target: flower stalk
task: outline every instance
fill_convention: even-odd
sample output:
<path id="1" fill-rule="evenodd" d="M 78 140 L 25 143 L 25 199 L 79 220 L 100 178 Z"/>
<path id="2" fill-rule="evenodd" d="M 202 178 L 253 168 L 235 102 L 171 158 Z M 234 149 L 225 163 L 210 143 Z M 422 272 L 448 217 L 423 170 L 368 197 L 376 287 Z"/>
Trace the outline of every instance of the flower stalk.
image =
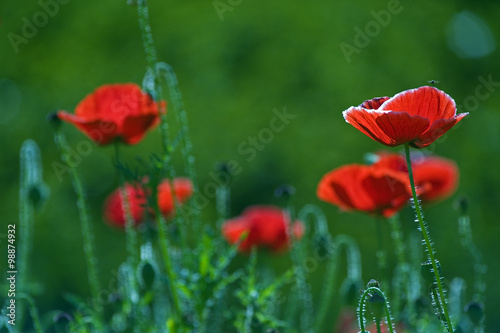
<path id="1" fill-rule="evenodd" d="M 75 167 L 74 163 L 71 162 L 71 157 L 67 143 L 64 136 L 57 127 L 54 134 L 55 142 L 60 152 L 62 161 L 67 167 L 73 185 L 74 191 L 77 197 L 77 206 L 79 211 L 79 215 L 81 223 L 81 228 L 83 240 L 83 246 L 87 268 L 87 273 L 91 291 L 93 305 L 95 312 L 98 327 L 102 326 L 101 314 L 102 312 L 102 307 L 99 303 L 99 293 L 101 290 L 101 286 L 98 277 L 97 258 L 95 253 L 93 229 L 86 198 L 86 194 L 79 175 Z"/>
<path id="2" fill-rule="evenodd" d="M 430 237 L 423 219 L 423 215 L 421 210 L 416 191 L 412 168 L 409 144 L 405 143 L 405 153 L 410 183 L 412 192 L 414 207 L 416 215 L 426 248 L 429 260 L 431 262 L 436 284 L 438 296 L 436 300 L 436 305 L 437 307 L 441 306 L 444 317 L 444 322 L 448 332 L 453 332 L 453 328 L 449 313 L 441 277 L 439 271 L 437 261 Z"/>
<path id="3" fill-rule="evenodd" d="M 383 292 L 378 288 L 373 286 L 366 289 L 363 293 L 360 299 L 358 307 L 358 324 L 360 328 L 360 332 L 366 332 L 365 327 L 365 318 L 366 304 L 369 297 L 373 297 L 373 295 L 379 295 L 383 301 L 384 314 L 385 314 L 387 325 L 390 333 L 394 333 L 395 332 L 393 327 L 391 315 L 388 303 L 386 298 Z M 380 332 L 380 319 L 376 319 L 377 331 Z"/>

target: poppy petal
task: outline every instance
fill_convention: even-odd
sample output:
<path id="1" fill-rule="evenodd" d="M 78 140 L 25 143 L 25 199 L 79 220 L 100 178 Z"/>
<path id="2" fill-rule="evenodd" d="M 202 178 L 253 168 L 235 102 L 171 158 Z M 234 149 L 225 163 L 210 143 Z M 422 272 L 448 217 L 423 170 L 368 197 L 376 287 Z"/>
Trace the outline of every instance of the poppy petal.
<path id="1" fill-rule="evenodd" d="M 434 157 L 427 157 L 418 162 L 414 163 L 413 167 L 414 171 L 415 182 L 426 189 L 420 194 L 420 198 L 423 202 L 427 202 L 446 198 L 452 194 L 456 189 L 458 185 L 459 172 L 456 163 L 451 160 L 446 159 L 433 156 Z"/>
<path id="2" fill-rule="evenodd" d="M 370 211 L 373 206 L 373 202 L 364 192 L 359 190 L 360 179 L 362 179 L 366 173 L 368 167 L 354 164 L 346 165 L 330 172 L 323 177 L 318 185 L 317 194 L 319 199 L 338 206 L 345 211 L 355 210 Z"/>
<path id="3" fill-rule="evenodd" d="M 394 140 L 392 139 L 379 128 L 376 121 L 378 117 L 388 112 L 382 111 L 370 110 L 357 107 L 352 107 L 342 113 L 346 121 L 360 131 L 371 138 L 385 145 L 394 145 Z"/>
<path id="4" fill-rule="evenodd" d="M 387 100 L 380 108 L 381 110 L 407 112 L 409 115 L 413 116 L 417 115 L 429 119 L 431 123 L 436 120 L 440 119 L 451 118 L 456 115 L 456 106 L 454 100 L 448 95 L 442 91 L 433 87 L 425 86 L 416 89 L 412 89 L 404 91 Z"/>
<path id="5" fill-rule="evenodd" d="M 383 113 L 375 119 L 377 126 L 392 140 L 390 146 L 397 146 L 414 140 L 424 133 L 428 129 L 430 124 L 428 119 L 422 117 L 417 115 L 412 116 L 405 112 L 391 112 L 387 113 Z"/>
<path id="6" fill-rule="evenodd" d="M 133 116 L 129 116 L 123 121 L 121 138 L 123 142 L 132 145 L 137 143 L 142 140 L 147 130 L 157 125 L 159 121 L 158 115 L 152 114 L 145 114 L 147 115 Z"/>
<path id="7" fill-rule="evenodd" d="M 363 179 L 362 185 L 367 194 L 371 197 L 374 203 L 374 209 L 379 211 L 383 216 L 388 217 L 392 215 L 403 207 L 411 197 L 411 192 L 408 178 L 403 175 L 405 174 L 386 169 L 379 169 L 375 168 L 372 173 Z"/>
<path id="8" fill-rule="evenodd" d="M 358 106 L 361 108 L 376 110 L 379 109 L 382 104 L 390 98 L 388 97 L 378 97 L 373 99 L 364 101 L 363 103 Z"/>
<path id="9" fill-rule="evenodd" d="M 414 147 L 419 148 L 423 148 L 431 144 L 437 139 L 443 135 L 457 123 L 463 119 L 469 113 L 462 113 L 450 119 L 440 119 L 433 122 L 427 131 L 426 131 L 419 136 L 418 139 L 410 143 Z"/>
<path id="10" fill-rule="evenodd" d="M 85 134 L 87 136 L 98 144 L 103 145 L 110 143 L 118 136 L 119 130 L 113 121 L 101 120 L 88 121 L 72 114 L 63 111 L 59 111 L 57 115 L 60 119 L 68 122 L 72 124 Z"/>

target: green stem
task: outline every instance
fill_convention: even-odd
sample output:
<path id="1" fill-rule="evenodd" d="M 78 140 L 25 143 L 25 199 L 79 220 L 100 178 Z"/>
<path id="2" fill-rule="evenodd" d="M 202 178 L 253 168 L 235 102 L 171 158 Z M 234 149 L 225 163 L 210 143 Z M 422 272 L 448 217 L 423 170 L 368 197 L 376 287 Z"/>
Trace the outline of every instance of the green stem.
<path id="1" fill-rule="evenodd" d="M 363 293 L 360 299 L 358 307 L 358 323 L 361 332 L 365 332 L 365 323 L 364 314 L 366 306 L 366 299 L 370 294 L 371 292 L 375 292 L 380 294 L 384 300 L 384 307 L 387 324 L 390 333 L 394 333 L 393 325 L 392 322 L 392 318 L 387 300 L 387 299 L 383 292 L 379 288 L 375 287 L 368 287 Z"/>
<path id="2" fill-rule="evenodd" d="M 420 206 L 416 192 L 411 162 L 409 143 L 405 143 L 405 152 L 407 163 L 409 178 L 413 197 L 413 201 L 416 214 L 420 229 L 422 233 L 429 259 L 431 261 L 436 281 L 436 285 L 438 290 L 438 298 L 437 302 L 441 303 L 445 319 L 446 328 L 450 333 L 453 332 L 453 328 L 449 313 L 442 283 L 442 279 L 439 273 L 435 252 L 425 224 L 423 220 L 422 212 Z"/>
<path id="3" fill-rule="evenodd" d="M 249 262 L 249 275 L 247 285 L 247 294 L 249 298 L 245 313 L 245 318 L 243 328 L 243 333 L 248 333 L 252 332 L 251 326 L 252 320 L 254 316 L 254 307 L 255 297 L 258 295 L 255 289 L 256 272 L 257 254 L 257 249 L 255 246 L 251 248 L 251 253 Z"/>
<path id="4" fill-rule="evenodd" d="M 378 267 L 380 271 L 382 285 L 386 285 L 387 271 L 387 258 L 386 251 L 384 243 L 382 228 L 381 220 L 377 218 L 375 220 L 377 237 L 378 247 L 376 254 Z"/>
<path id="5" fill-rule="evenodd" d="M 401 230 L 401 226 L 398 213 L 388 219 L 389 224 L 391 228 L 391 235 L 393 242 L 396 256 L 398 261 L 397 272 L 399 274 L 398 285 L 395 286 L 392 297 L 394 308 L 396 308 L 396 316 L 398 316 L 399 312 L 402 308 L 410 307 L 411 305 L 408 301 L 408 292 L 409 288 L 408 283 L 408 264 L 405 257 L 405 246 L 403 238 L 403 234 Z"/>
<path id="6" fill-rule="evenodd" d="M 311 293 L 307 281 L 306 273 L 303 267 L 303 264 L 306 259 L 303 247 L 299 240 L 294 239 L 292 228 L 295 218 L 293 207 L 289 201 L 285 217 L 289 222 L 288 231 L 290 246 L 290 253 L 293 265 L 295 270 L 296 284 L 298 292 L 298 302 L 301 306 L 300 327 L 300 332 L 314 332 L 313 323 L 313 302 Z"/>
<path id="7" fill-rule="evenodd" d="M 381 333 L 381 322 L 378 318 L 375 320 L 376 322 L 377 333 Z"/>
<path id="8" fill-rule="evenodd" d="M 474 271 L 475 275 L 474 282 L 474 293 L 473 297 L 475 301 L 483 302 L 484 295 L 486 287 L 485 279 L 484 279 L 487 268 L 483 258 L 482 254 L 474 243 L 472 237 L 472 233 L 470 225 L 470 219 L 468 215 L 462 214 L 464 215 L 460 216 L 458 221 L 459 225 L 459 234 L 461 238 L 462 246 L 466 248 L 472 256 L 474 260 Z"/>
<path id="9" fill-rule="evenodd" d="M 41 333 L 43 332 L 42 327 L 39 316 L 38 311 L 32 298 L 30 297 L 26 294 L 23 293 L 17 296 L 18 299 L 24 299 L 27 301 L 29 309 L 32 319 L 34 328 L 36 333 Z"/>
<path id="10" fill-rule="evenodd" d="M 197 197 L 199 194 L 199 189 L 196 171 L 195 168 L 195 158 L 192 152 L 192 143 L 190 139 L 187 115 L 178 83 L 177 77 L 173 69 L 168 63 L 163 62 L 159 62 L 154 65 L 152 72 L 153 77 L 153 82 L 159 81 L 160 77 L 164 78 L 168 87 L 170 100 L 174 110 L 174 114 L 180 127 L 181 147 L 182 156 L 184 160 L 185 172 L 193 184 L 193 194 L 190 202 L 197 202 Z M 194 206 L 192 223 L 194 231 L 200 229 L 200 210 Z M 166 122 L 166 113 L 162 113 L 162 135 L 165 137 L 168 132 Z M 162 92 L 161 85 L 158 85 L 156 90 L 161 100 Z M 144 80 L 150 85 L 151 80 Z"/>
<path id="11" fill-rule="evenodd" d="M 137 233 L 135 229 L 135 222 L 131 212 L 129 195 L 126 187 L 126 183 L 123 175 L 118 169 L 117 171 L 119 175 L 120 185 L 120 191 L 122 210 L 124 214 L 125 220 L 126 244 L 127 250 L 133 269 L 135 269 L 138 262 L 137 245 Z M 117 167 L 121 165 L 119 149 L 119 144 L 121 143 L 115 142 L 115 155 Z"/>
<path id="12" fill-rule="evenodd" d="M 139 25 L 143 41 L 143 45 L 146 55 L 147 65 L 152 71 L 157 60 L 156 50 L 154 46 L 154 42 L 149 21 L 149 13 L 147 5 L 147 0 L 138 0 L 137 5 L 139 21 Z"/>
<path id="13" fill-rule="evenodd" d="M 136 271 L 138 264 L 137 241 L 137 232 L 135 228 L 135 222 L 131 212 L 129 194 L 126 187 L 126 183 L 123 175 L 120 171 L 121 162 L 119 148 L 120 143 L 115 141 L 115 152 L 116 164 L 118 168 L 117 172 L 119 173 L 120 187 L 121 206 L 125 219 L 125 224 L 126 246 L 128 254 L 128 260 L 132 271 Z M 128 281 L 130 285 L 130 300 L 132 303 L 132 310 L 131 319 L 133 323 L 136 319 L 135 306 L 139 299 L 137 288 L 137 281 L 135 273 L 128 276 Z"/>
<path id="14" fill-rule="evenodd" d="M 155 207 L 155 213 L 158 227 L 158 231 L 160 248 L 164 262 L 164 264 L 168 279 L 170 282 L 170 287 L 174 321 L 180 325 L 178 326 L 182 326 L 181 319 L 181 310 L 180 301 L 178 293 L 178 289 L 176 286 L 177 276 L 175 271 L 173 267 L 172 261 L 170 255 L 169 245 L 166 232 L 166 222 L 158 207 Z M 156 198 L 156 191 L 153 191 L 154 194 Z"/>
<path id="15" fill-rule="evenodd" d="M 70 177 L 72 181 L 74 190 L 77 197 L 77 206 L 79 211 L 79 215 L 81 223 L 81 228 L 83 240 L 83 246 L 86 263 L 89 282 L 92 296 L 93 305 L 97 318 L 99 328 L 102 323 L 102 306 L 99 302 L 99 293 L 101 289 L 98 277 L 97 258 L 95 254 L 92 224 L 86 199 L 86 195 L 80 178 L 71 159 L 71 155 L 69 153 L 69 149 L 64 136 L 59 130 L 56 130 L 55 135 L 55 142 L 61 154 L 62 161 L 66 164 Z"/>
<path id="16" fill-rule="evenodd" d="M 42 180 L 32 176 L 41 173 L 41 166 L 40 162 L 39 149 L 35 142 L 31 140 L 26 140 L 21 147 L 20 158 L 20 179 L 19 202 L 20 206 L 19 213 L 19 234 L 21 242 L 18 247 L 18 262 L 17 266 L 18 276 L 18 284 L 19 290 L 29 291 L 26 284 L 28 273 L 28 263 L 32 247 L 32 233 L 34 226 L 34 204 L 29 198 L 29 193 L 30 189 L 40 185 L 35 182 Z M 18 306 L 18 321 L 21 325 L 24 313 L 24 307 L 22 303 Z"/>

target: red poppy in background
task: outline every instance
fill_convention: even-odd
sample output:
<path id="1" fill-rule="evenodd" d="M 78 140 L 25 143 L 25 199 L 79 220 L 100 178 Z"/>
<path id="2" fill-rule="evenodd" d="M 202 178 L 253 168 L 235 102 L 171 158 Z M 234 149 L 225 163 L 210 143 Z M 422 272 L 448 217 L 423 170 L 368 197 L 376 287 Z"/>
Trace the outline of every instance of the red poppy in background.
<path id="1" fill-rule="evenodd" d="M 245 232 L 248 233 L 246 238 L 239 246 L 240 251 L 247 252 L 254 246 L 259 246 L 268 247 L 277 252 L 284 250 L 288 247 L 289 239 L 288 231 L 289 225 L 289 221 L 285 212 L 277 207 L 269 206 L 254 206 L 248 208 L 238 217 L 226 221 L 222 228 L 223 236 L 232 244 L 237 243 Z M 299 221 L 295 221 L 291 228 L 294 238 L 300 239 L 304 232 L 304 227 L 303 223 Z"/>
<path id="2" fill-rule="evenodd" d="M 323 177 L 320 182 L 317 189 L 317 195 L 319 199 L 335 205 L 346 211 L 356 210 L 379 216 L 389 217 L 393 215 L 403 207 L 412 196 L 408 177 L 401 173 L 385 167 L 352 164 L 343 166 L 330 172 Z"/>
<path id="3" fill-rule="evenodd" d="M 440 157 L 434 156 L 423 156 L 411 160 L 415 184 L 419 191 L 419 197 L 423 203 L 442 200 L 452 195 L 455 191 L 458 185 L 459 175 L 458 167 L 454 161 Z M 377 154 L 380 159 L 373 165 L 381 167 L 387 167 L 403 173 L 407 175 L 407 166 L 405 158 L 401 155 L 382 152 Z"/>
<path id="4" fill-rule="evenodd" d="M 104 216 L 106 221 L 112 225 L 124 228 L 126 223 L 125 215 L 123 210 L 122 201 L 123 203 L 121 190 L 119 187 L 109 195 L 104 204 Z M 125 187 L 128 198 L 129 208 L 136 227 L 138 225 L 143 221 L 144 217 L 145 205 L 147 204 L 147 200 L 144 189 L 141 185 L 137 184 L 136 185 L 126 184 Z"/>
<path id="5" fill-rule="evenodd" d="M 169 180 L 164 180 L 158 187 L 158 203 L 160 210 L 165 217 L 170 218 L 174 213 L 174 202 L 172 196 L 171 185 Z M 174 190 L 178 203 L 182 204 L 188 200 L 191 196 L 193 192 L 193 185 L 190 179 L 186 178 L 176 178 L 173 182 Z"/>
<path id="6" fill-rule="evenodd" d="M 456 114 L 456 106 L 454 100 L 444 92 L 433 87 L 425 86 L 420 88 L 403 91 L 391 98 L 385 97 L 368 100 L 356 107 L 351 107 L 343 112 L 345 120 L 369 137 L 385 145 L 392 147 L 408 143 L 415 148 L 422 148 L 429 145 L 459 122 L 467 113 Z"/>
<path id="7" fill-rule="evenodd" d="M 127 190 L 129 208 L 135 225 L 139 225 L 144 220 L 147 201 L 147 195 L 150 191 L 146 190 L 145 185 L 141 184 L 130 185 L 126 183 L 125 187 Z M 113 225 L 124 228 L 126 222 L 125 217 L 121 192 L 120 187 L 111 193 L 105 201 L 104 210 L 104 216 L 106 221 Z M 167 219 L 173 217 L 174 213 L 174 203 L 172 199 L 172 193 L 169 180 L 164 180 L 158 187 L 157 199 L 159 208 L 161 212 Z M 186 202 L 192 194 L 193 188 L 191 181 L 186 178 L 177 178 L 173 180 L 174 190 L 179 204 Z"/>
<path id="8" fill-rule="evenodd" d="M 61 110 L 57 114 L 60 119 L 71 123 L 91 139 L 99 145 L 105 145 L 111 143 L 117 139 L 127 144 L 136 144 L 141 141 L 147 131 L 155 126 L 159 123 L 159 113 L 157 103 L 147 94 L 140 89 L 136 84 L 130 83 L 124 84 L 116 84 L 104 85 L 96 89 L 93 93 L 88 95 L 79 103 L 75 109 L 75 114 L 71 114 Z M 162 108 L 166 105 L 162 101 Z"/>

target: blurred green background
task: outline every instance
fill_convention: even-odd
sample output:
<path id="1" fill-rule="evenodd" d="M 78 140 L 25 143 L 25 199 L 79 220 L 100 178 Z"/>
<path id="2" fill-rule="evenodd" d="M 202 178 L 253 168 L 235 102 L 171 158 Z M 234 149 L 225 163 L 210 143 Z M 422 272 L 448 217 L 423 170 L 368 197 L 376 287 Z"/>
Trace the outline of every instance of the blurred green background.
<path id="1" fill-rule="evenodd" d="M 327 213 L 331 234 L 345 233 L 354 237 L 361 247 L 364 266 L 363 277 L 366 282 L 377 272 L 374 255 L 376 244 L 374 221 L 366 215 L 340 213 L 336 207 L 319 202 L 315 195 L 316 185 L 324 173 L 343 164 L 363 161 L 363 154 L 385 148 L 345 123 L 341 111 L 375 96 L 391 96 L 403 90 L 428 84 L 428 80 L 438 80 L 437 86 L 455 99 L 460 111 L 471 114 L 429 149 L 435 153 L 456 160 L 461 172 L 460 187 L 453 197 L 426 210 L 426 217 L 446 278 L 461 276 L 468 282 L 468 294 L 472 293 L 473 262 L 457 239 L 457 213 L 453 208 L 454 199 L 465 194 L 469 198 L 473 235 L 489 266 L 487 277 L 487 332 L 493 332 L 500 324 L 495 308 L 500 306 L 500 291 L 497 280 L 500 270 L 499 241 L 500 135 L 500 102 L 499 1 L 313 1 L 220 1 L 227 10 L 219 13 L 212 1 L 152 1 L 150 7 L 152 29 L 160 60 L 168 62 L 176 71 L 187 109 L 201 187 L 211 181 L 209 174 L 220 161 L 236 160 L 243 169 L 232 184 L 232 214 L 237 215 L 250 204 L 278 204 L 273 194 L 275 188 L 286 182 L 297 189 L 295 201 L 298 208 L 309 203 L 318 204 Z M 135 7 L 120 1 L 62 1 L 44 16 L 42 2 L 10 1 L 1 5 L 0 74 L 0 182 L 1 236 L 5 237 L 7 225 L 18 222 L 19 150 L 23 141 L 31 137 L 41 146 L 45 179 L 51 190 L 50 200 L 36 218 L 34 251 L 30 268 L 42 288 L 36 300 L 42 313 L 52 309 L 67 309 L 62 293 L 88 294 L 79 220 L 68 174 L 60 183 L 51 165 L 59 159 L 50 127 L 44 119 L 49 112 L 62 109 L 71 111 L 83 97 L 104 83 L 130 82 L 141 83 L 146 67 Z M 126 256 L 123 233 L 102 222 L 102 203 L 119 182 L 112 165 L 113 147 L 95 148 L 79 165 L 89 196 L 95 227 L 99 265 L 104 281 L 108 281 Z M 295 117 L 251 158 L 244 144 L 269 125 L 274 109 L 284 110 Z M 126 158 L 132 163 L 135 156 L 147 157 L 161 149 L 159 133 L 154 130 L 141 144 L 126 149 Z M 65 125 L 64 131 L 74 149 L 85 137 L 71 126 Z M 315 293 L 320 293 L 323 268 L 311 274 Z M 407 209 L 402 214 L 405 231 L 417 229 Z M 215 208 L 212 200 L 205 213 L 207 221 L 213 221 Z M 39 24 L 34 32 L 22 27 L 34 20 Z M 265 264 L 285 267 L 278 256 Z M 379 16 L 384 9 L 390 16 Z M 0 238 L 3 249 L 6 238 Z"/>

